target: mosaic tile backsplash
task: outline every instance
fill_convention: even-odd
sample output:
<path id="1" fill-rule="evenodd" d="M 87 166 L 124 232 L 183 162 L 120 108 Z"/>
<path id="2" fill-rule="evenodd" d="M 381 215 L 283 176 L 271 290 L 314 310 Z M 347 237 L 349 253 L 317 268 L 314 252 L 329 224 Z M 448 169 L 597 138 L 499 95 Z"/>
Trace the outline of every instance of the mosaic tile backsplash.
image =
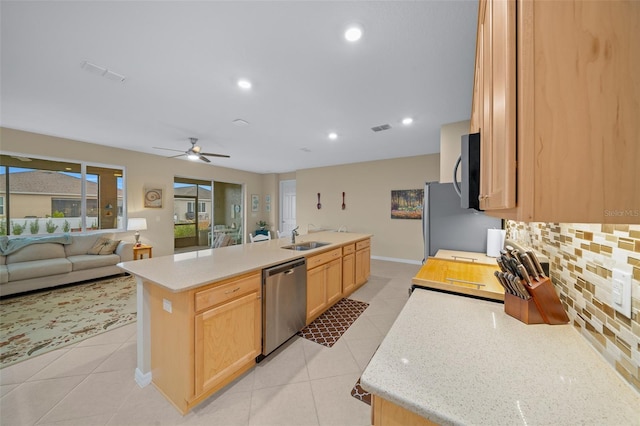
<path id="1" fill-rule="evenodd" d="M 529 223 L 506 221 L 507 236 L 544 254 L 550 259 L 550 274 L 572 323 L 593 346 L 636 390 L 640 392 L 640 225 L 569 224 L 563 223 Z M 612 308 L 612 271 L 617 268 L 632 273 L 632 318 L 627 318 Z"/>

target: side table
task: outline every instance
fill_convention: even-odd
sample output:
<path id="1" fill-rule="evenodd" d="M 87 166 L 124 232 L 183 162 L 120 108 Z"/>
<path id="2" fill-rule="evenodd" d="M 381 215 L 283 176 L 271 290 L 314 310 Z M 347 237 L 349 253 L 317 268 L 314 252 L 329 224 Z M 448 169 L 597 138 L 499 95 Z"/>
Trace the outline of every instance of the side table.
<path id="1" fill-rule="evenodd" d="M 149 257 L 147 258 L 152 258 L 152 246 L 141 244 L 133 247 L 133 254 L 134 260 L 144 259 L 143 258 L 145 254 Z"/>

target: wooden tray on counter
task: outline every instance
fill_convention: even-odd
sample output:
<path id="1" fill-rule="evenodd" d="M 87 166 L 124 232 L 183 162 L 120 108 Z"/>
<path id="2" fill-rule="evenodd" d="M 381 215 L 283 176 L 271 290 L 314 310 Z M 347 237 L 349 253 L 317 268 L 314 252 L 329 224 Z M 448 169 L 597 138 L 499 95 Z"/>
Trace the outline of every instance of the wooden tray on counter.
<path id="1" fill-rule="evenodd" d="M 420 270 L 412 280 L 412 284 L 418 285 L 430 288 L 502 301 L 505 295 L 504 289 L 495 279 L 494 272 L 500 270 L 496 263 L 492 265 L 461 260 L 443 259 L 430 256 Z"/>

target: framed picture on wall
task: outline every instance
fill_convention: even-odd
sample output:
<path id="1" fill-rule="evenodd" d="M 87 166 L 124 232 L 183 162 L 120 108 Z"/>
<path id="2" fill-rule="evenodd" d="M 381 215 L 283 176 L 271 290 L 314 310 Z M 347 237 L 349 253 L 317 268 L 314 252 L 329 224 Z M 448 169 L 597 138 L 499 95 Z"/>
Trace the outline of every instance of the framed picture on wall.
<path id="1" fill-rule="evenodd" d="M 144 188 L 144 208 L 163 208 L 163 200 L 162 196 L 163 190 L 159 188 Z"/>
<path id="2" fill-rule="evenodd" d="M 259 196 L 255 194 L 252 194 L 251 197 L 251 211 L 254 212 L 258 212 L 259 210 Z"/>

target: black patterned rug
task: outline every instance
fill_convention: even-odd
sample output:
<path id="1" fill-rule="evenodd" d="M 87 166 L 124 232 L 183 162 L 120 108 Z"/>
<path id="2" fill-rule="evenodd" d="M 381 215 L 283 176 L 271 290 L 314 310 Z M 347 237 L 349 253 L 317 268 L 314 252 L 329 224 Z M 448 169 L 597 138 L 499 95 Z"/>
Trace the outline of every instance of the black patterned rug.
<path id="1" fill-rule="evenodd" d="M 306 327 L 296 334 L 300 336 L 317 343 L 331 348 L 335 343 L 353 323 L 364 311 L 370 304 L 350 299 L 342 299 L 330 308 Z"/>

